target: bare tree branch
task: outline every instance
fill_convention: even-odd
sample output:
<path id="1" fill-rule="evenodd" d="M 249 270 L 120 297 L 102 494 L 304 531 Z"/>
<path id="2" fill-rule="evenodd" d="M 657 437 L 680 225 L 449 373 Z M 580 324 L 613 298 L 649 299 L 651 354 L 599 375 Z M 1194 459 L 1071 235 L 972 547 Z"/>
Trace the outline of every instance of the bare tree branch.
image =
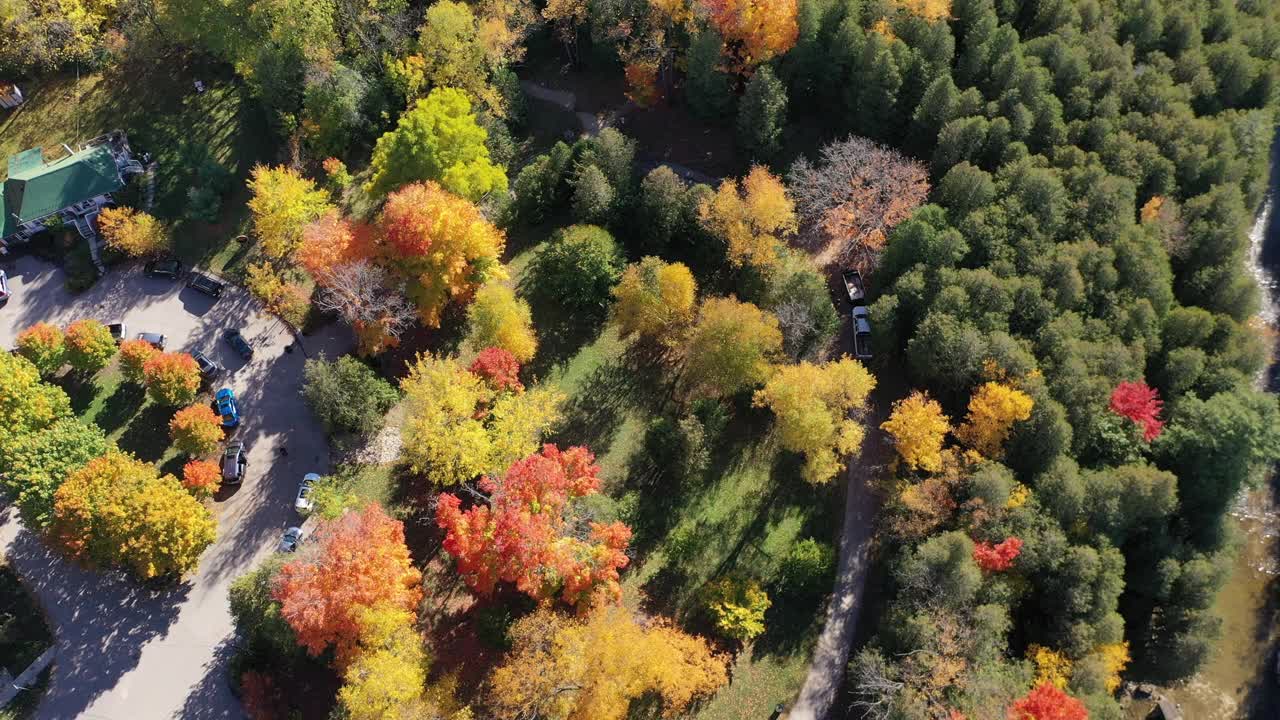
<path id="1" fill-rule="evenodd" d="M 386 336 L 397 339 L 416 317 L 414 309 L 403 293 L 402 287 L 395 283 L 386 271 L 364 259 L 327 269 L 317 274 L 316 280 L 323 288 L 316 298 L 316 305 L 323 310 L 336 312 L 349 324 L 357 328 L 378 326 Z"/>

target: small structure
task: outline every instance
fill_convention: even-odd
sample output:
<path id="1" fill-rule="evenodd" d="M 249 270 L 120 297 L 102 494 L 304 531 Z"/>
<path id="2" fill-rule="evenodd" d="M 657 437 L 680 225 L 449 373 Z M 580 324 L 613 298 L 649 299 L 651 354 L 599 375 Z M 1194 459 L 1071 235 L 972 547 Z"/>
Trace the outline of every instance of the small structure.
<path id="1" fill-rule="evenodd" d="M 117 131 L 94 139 L 77 151 L 63 145 L 67 155 L 53 160 L 47 159 L 40 148 L 26 150 L 8 158 L 8 176 L 3 185 L 3 215 L 0 219 L 0 253 L 7 252 L 7 245 L 27 242 L 38 233 L 59 225 L 73 225 L 81 236 L 89 240 L 93 256 L 97 258 L 97 235 L 93 222 L 102 208 L 114 203 L 112 193 L 119 191 L 131 175 L 143 172 L 142 164 L 133 159 L 125 134 Z"/>
<path id="2" fill-rule="evenodd" d="M 0 82 L 0 108 L 12 109 L 17 107 L 25 101 L 25 100 L 18 85 Z"/>

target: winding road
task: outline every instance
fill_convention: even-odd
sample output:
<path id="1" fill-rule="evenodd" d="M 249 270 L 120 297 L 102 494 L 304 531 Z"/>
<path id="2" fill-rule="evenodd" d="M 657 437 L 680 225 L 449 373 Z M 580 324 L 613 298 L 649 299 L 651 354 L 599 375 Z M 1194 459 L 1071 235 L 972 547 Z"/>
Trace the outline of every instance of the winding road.
<path id="1" fill-rule="evenodd" d="M 39 536 L 23 528 L 13 507 L 0 512 L 0 549 L 41 603 L 55 631 L 57 652 L 51 685 L 39 704 L 37 718 L 119 720 L 243 718 L 243 713 L 225 678 L 233 629 L 226 595 L 232 581 L 273 550 L 283 529 L 298 522 L 291 503 L 304 472 L 326 472 L 330 466 L 325 436 L 299 394 L 304 352 L 286 352 L 294 337 L 241 289 L 230 286 L 218 302 L 176 283 L 145 277 L 138 267 L 116 269 L 79 296 L 66 292 L 62 271 L 33 257 L 5 262 L 12 298 L 0 308 L 0 348 L 12 347 L 18 331 L 38 321 L 64 324 L 82 317 L 125 322 L 131 335 L 144 331 L 165 333 L 169 349 L 203 350 L 229 370 L 222 383 L 235 389 L 245 421 L 235 434 L 249 446 L 248 480 L 228 498 L 215 504 L 220 535 L 205 553 L 196 572 L 178 588 L 150 589 L 119 573 L 85 570 L 50 551 Z M 350 339 L 337 327 L 305 340 L 305 353 L 335 356 L 350 348 Z M 245 364 L 220 339 L 221 329 L 239 326 L 257 351 L 251 362 Z"/>

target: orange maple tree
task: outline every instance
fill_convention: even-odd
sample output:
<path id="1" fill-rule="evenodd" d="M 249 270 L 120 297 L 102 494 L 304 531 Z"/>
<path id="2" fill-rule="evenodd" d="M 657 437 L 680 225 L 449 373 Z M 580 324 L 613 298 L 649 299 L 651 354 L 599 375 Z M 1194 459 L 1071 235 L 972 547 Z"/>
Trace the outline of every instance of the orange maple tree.
<path id="1" fill-rule="evenodd" d="M 601 482 L 592 453 L 579 446 L 563 451 L 548 443 L 541 451 L 514 463 L 501 478 L 484 477 L 478 485 L 490 498 L 463 511 L 459 496 L 444 493 L 438 500 L 437 523 L 446 533 L 444 548 L 457 559 L 459 572 L 475 593 L 490 595 L 499 581 L 513 582 L 519 590 L 541 601 L 558 595 L 568 604 L 616 601 L 621 599 L 618 571 L 629 563 L 625 552 L 631 537 L 630 527 L 618 522 L 604 524 L 586 521 L 585 539 L 574 532 L 580 520 L 573 515 L 573 500 L 597 493 Z"/>
<path id="2" fill-rule="evenodd" d="M 221 481 L 221 473 L 218 464 L 205 460 L 190 460 L 183 466 L 181 485 L 198 498 L 208 497 L 214 494 L 219 490 Z"/>
<path id="3" fill-rule="evenodd" d="M 484 379 L 491 389 L 498 392 L 509 390 L 519 392 L 523 390 L 523 386 L 519 379 L 520 364 L 510 352 L 502 348 L 496 347 L 488 347 L 481 351 L 467 369 L 472 373 Z"/>
<path id="4" fill-rule="evenodd" d="M 169 424 L 170 434 L 176 448 L 187 455 L 195 457 L 208 454 L 214 451 L 224 436 L 220 416 L 206 404 L 194 404 L 174 413 Z"/>
<path id="5" fill-rule="evenodd" d="M 200 374 L 198 365 L 190 354 L 162 352 L 148 359 L 143 366 L 143 375 L 144 383 L 151 398 L 161 405 L 174 406 L 187 404 L 193 401 L 200 387 Z"/>
<path id="6" fill-rule="evenodd" d="M 331 646 L 335 647 L 335 662 L 340 668 L 348 665 L 358 647 L 360 610 L 381 605 L 413 611 L 422 596 L 421 575 L 413 566 L 405 542 L 403 524 L 391 518 L 375 503 L 359 511 L 349 511 L 337 520 L 321 523 L 304 557 L 282 566 L 274 582 L 271 596 L 281 604 L 281 616 L 294 631 L 299 644 L 314 656 Z"/>
<path id="7" fill-rule="evenodd" d="M 1040 684 L 1023 697 L 1017 700 L 1010 706 L 1007 716 L 1008 720 L 1087 720 L 1089 716 L 1087 709 L 1081 701 L 1068 695 L 1062 690 L 1047 682 Z"/>
<path id="8" fill-rule="evenodd" d="M 724 40 L 724 50 L 734 70 L 749 75 L 758 65 L 786 52 L 794 46 L 798 38 L 798 0 L 700 0 L 700 4 L 714 27 Z"/>
<path id="9" fill-rule="evenodd" d="M 302 242 L 294 253 L 294 258 L 317 283 L 324 285 L 335 267 L 368 257 L 372 249 L 370 243 L 370 230 L 367 226 L 344 217 L 335 209 L 331 209 L 303 229 Z"/>
<path id="10" fill-rule="evenodd" d="M 986 542 L 976 542 L 973 551 L 973 558 L 980 568 L 987 572 L 1002 572 L 1012 567 L 1013 562 L 1019 555 L 1024 542 L 1019 537 L 1010 537 L 997 544 Z"/>
<path id="11" fill-rule="evenodd" d="M 140 339 L 130 339 L 121 343 L 119 350 L 121 372 L 127 382 L 137 385 L 144 384 L 144 367 L 147 362 L 161 352 L 148 342 Z"/>

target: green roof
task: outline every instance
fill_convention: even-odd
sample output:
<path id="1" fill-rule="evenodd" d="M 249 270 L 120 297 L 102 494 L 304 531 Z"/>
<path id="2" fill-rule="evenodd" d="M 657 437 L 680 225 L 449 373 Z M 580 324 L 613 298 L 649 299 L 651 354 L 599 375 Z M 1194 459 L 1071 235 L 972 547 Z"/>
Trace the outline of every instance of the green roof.
<path id="1" fill-rule="evenodd" d="M 120 189 L 123 184 L 110 149 L 104 145 L 79 151 L 51 163 L 45 163 L 39 149 L 28 150 L 9 158 L 8 169 L 9 173 L 3 187 L 4 216 L 0 221 L 0 237 L 5 237 L 17 231 L 18 225 L 47 215 L 82 201 Z"/>

